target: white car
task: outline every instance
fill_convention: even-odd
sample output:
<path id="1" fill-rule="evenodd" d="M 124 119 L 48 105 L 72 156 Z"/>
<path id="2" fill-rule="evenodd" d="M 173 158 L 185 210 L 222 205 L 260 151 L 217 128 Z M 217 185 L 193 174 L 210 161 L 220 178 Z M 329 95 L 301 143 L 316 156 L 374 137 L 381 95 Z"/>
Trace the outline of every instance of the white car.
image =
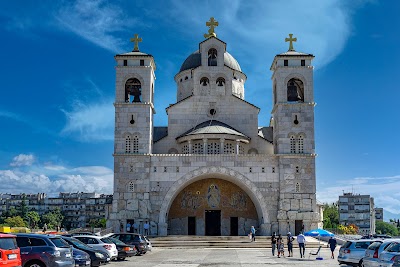
<path id="1" fill-rule="evenodd" d="M 381 253 L 379 257 L 379 261 L 380 267 L 388 267 L 399 266 L 400 264 L 400 241 L 396 240 L 397 241 L 394 241 Z"/>
<path id="2" fill-rule="evenodd" d="M 106 237 L 102 237 L 93 235 L 76 235 L 78 236 L 73 236 L 73 237 L 90 246 L 96 249 L 99 249 L 106 252 L 110 255 L 111 260 L 116 259 L 118 255 L 118 251 L 115 244 L 110 240 Z"/>

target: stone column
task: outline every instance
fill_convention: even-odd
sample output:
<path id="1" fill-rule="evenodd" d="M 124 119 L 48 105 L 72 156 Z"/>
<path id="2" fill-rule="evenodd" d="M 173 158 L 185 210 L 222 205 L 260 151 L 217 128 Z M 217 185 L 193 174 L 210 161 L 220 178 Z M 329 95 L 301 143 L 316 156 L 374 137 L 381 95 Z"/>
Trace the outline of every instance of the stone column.
<path id="1" fill-rule="evenodd" d="M 236 140 L 236 154 L 239 155 L 240 153 L 239 152 L 239 148 L 240 140 Z"/>
<path id="2" fill-rule="evenodd" d="M 225 140 L 226 139 L 222 138 L 220 140 L 220 149 L 219 153 L 222 154 L 224 154 L 224 144 Z"/>
<path id="3" fill-rule="evenodd" d="M 188 140 L 188 142 L 189 154 L 192 154 L 193 153 L 192 148 L 192 140 Z"/>
<path id="4" fill-rule="evenodd" d="M 207 140 L 205 137 L 203 140 L 203 154 L 207 154 Z"/>

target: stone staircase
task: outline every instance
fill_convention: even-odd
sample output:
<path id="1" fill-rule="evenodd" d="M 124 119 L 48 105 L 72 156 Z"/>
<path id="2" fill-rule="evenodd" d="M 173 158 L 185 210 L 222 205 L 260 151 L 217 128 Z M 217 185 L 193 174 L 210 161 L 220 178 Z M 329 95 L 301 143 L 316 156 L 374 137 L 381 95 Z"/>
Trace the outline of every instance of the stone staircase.
<path id="1" fill-rule="evenodd" d="M 182 248 L 186 249 L 191 248 L 271 248 L 270 236 L 256 236 L 256 242 L 251 242 L 247 236 L 199 236 L 171 235 L 172 236 L 158 237 L 149 237 L 153 247 L 166 248 Z M 322 241 L 319 242 L 317 239 L 310 237 L 306 237 L 306 248 L 317 248 L 321 245 L 322 247 L 326 247 L 327 243 Z M 294 249 L 298 247 L 297 243 L 298 242 L 294 241 Z M 286 248 L 286 237 L 284 237 L 285 243 L 285 250 Z"/>

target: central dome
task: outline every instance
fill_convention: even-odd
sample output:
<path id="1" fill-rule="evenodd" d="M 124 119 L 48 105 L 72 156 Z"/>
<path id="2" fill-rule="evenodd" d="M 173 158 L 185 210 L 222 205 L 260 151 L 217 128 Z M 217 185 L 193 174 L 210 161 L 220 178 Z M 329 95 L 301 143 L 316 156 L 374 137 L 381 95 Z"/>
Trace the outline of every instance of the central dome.
<path id="1" fill-rule="evenodd" d="M 180 72 L 191 69 L 201 66 L 201 53 L 197 50 L 186 58 L 181 67 L 179 72 Z M 228 67 L 241 72 L 241 69 L 239 64 L 235 58 L 230 54 L 226 51 L 224 54 L 224 65 Z"/>

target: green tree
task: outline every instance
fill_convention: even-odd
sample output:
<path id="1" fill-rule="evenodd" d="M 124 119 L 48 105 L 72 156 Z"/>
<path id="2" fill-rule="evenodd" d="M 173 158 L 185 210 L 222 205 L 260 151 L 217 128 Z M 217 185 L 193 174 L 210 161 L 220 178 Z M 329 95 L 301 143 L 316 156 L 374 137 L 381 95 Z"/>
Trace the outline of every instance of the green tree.
<path id="1" fill-rule="evenodd" d="M 376 232 L 379 233 L 384 234 L 388 234 L 393 236 L 397 236 L 399 233 L 398 229 L 393 225 L 393 224 L 381 221 L 377 221 L 376 224 Z"/>
<path id="2" fill-rule="evenodd" d="M 29 211 L 26 216 L 26 218 L 28 222 L 30 228 L 36 228 L 38 224 L 39 220 L 40 222 L 40 217 L 38 213 L 35 211 Z"/>
<path id="3" fill-rule="evenodd" d="M 19 216 L 24 219 L 26 219 L 26 216 L 29 210 L 29 209 L 26 203 L 26 197 L 23 193 L 22 200 L 16 208 L 17 214 Z"/>
<path id="4" fill-rule="evenodd" d="M 9 217 L 5 219 L 5 223 L 7 226 L 14 227 L 26 227 L 26 225 L 23 219 L 19 216 L 15 216 L 13 217 Z"/>
<path id="5" fill-rule="evenodd" d="M 327 204 L 324 204 L 324 208 L 323 217 L 324 228 L 328 229 L 331 228 L 337 228 L 339 224 L 339 214 L 338 207 L 336 203 L 332 203 L 331 205 Z"/>
<path id="6" fill-rule="evenodd" d="M 55 209 L 47 213 L 43 215 L 42 214 L 41 220 L 42 224 L 46 223 L 48 228 L 55 228 L 58 226 L 60 226 L 64 218 L 64 217 L 60 209 L 58 208 Z"/>
<path id="7" fill-rule="evenodd" d="M 106 219 L 104 218 L 100 219 L 90 219 L 89 221 L 89 225 L 93 228 L 105 228 L 106 226 Z"/>

